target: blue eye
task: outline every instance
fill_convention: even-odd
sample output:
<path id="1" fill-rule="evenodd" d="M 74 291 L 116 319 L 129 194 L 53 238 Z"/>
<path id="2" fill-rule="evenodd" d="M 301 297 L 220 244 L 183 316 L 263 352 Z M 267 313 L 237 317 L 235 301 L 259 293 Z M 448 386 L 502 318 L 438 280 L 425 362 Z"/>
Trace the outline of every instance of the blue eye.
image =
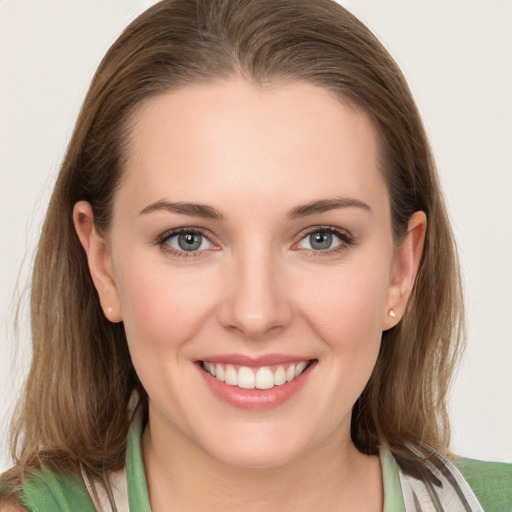
<path id="1" fill-rule="evenodd" d="M 332 250 L 341 249 L 350 244 L 352 241 L 349 235 L 344 232 L 329 226 L 328 228 L 318 228 L 310 232 L 299 241 L 298 248 L 307 250 L 327 252 Z"/>
<path id="2" fill-rule="evenodd" d="M 317 233 L 310 234 L 308 238 L 309 243 L 312 249 L 317 250 L 326 250 L 331 248 L 333 241 L 333 236 L 331 233 L 321 232 L 315 232 Z"/>
<path id="3" fill-rule="evenodd" d="M 211 247 L 211 243 L 205 236 L 198 232 L 188 230 L 190 231 L 183 231 L 167 237 L 164 242 L 168 246 L 178 252 L 197 252 L 206 250 Z"/>

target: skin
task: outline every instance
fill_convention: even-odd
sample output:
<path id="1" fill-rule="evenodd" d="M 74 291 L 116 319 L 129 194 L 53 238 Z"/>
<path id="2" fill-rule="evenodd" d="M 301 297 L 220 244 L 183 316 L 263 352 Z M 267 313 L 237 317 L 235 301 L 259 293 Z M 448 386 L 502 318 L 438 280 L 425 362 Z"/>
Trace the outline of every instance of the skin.
<path id="1" fill-rule="evenodd" d="M 7 498 L 0 500 L 0 512 L 25 512 L 26 510 L 17 503 L 14 499 L 10 498 Z"/>
<path id="2" fill-rule="evenodd" d="M 156 97 L 142 106 L 134 120 L 127 167 L 114 203 L 112 228 L 104 239 L 97 234 L 90 205 L 82 201 L 75 206 L 75 222 L 104 311 L 111 321 L 123 321 L 134 365 L 150 399 L 149 424 L 143 436 L 143 454 L 152 508 L 156 512 L 166 510 L 169 502 L 178 510 L 312 510 L 382 511 L 382 477 L 378 458 L 364 456 L 356 450 L 350 439 L 351 409 L 370 376 L 378 354 L 382 332 L 396 324 L 403 313 L 420 260 L 426 222 L 423 212 L 416 212 L 410 219 L 406 240 L 399 246 L 393 245 L 388 192 L 378 165 L 376 132 L 365 114 L 311 84 L 294 82 L 258 87 L 235 77 L 225 82 L 190 86 Z M 230 353 L 253 355 L 276 353 L 318 360 L 302 389 L 280 407 L 259 411 L 234 408 L 210 392 L 195 363 L 209 356 Z M 173 228 L 202 228 L 206 236 L 200 250 L 186 258 L 179 255 L 175 238 L 162 241 L 162 235 Z M 224 218 L 205 218 L 154 207 L 151 212 L 140 212 L 161 201 L 200 203 L 219 210 Z M 289 212 L 315 201 L 343 198 L 360 203 L 294 217 Z M 308 234 L 326 226 L 342 230 L 328 250 L 312 251 Z"/>

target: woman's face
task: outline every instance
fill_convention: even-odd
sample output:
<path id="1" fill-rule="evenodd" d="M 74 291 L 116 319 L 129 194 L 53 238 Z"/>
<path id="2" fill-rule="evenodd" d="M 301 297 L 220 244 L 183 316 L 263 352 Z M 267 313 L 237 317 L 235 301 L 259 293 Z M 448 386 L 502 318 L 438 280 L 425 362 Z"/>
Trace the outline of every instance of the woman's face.
<path id="1" fill-rule="evenodd" d="M 150 398 L 150 424 L 152 436 L 175 440 L 175 444 L 235 466 L 267 467 L 287 463 L 307 453 L 349 444 L 351 410 L 369 378 L 378 355 L 382 331 L 399 321 L 389 316 L 389 309 L 403 310 L 404 258 L 393 244 L 388 193 L 378 166 L 375 130 L 365 114 L 339 101 L 322 88 L 298 82 L 259 87 L 234 79 L 212 84 L 190 86 L 156 97 L 142 106 L 134 122 L 126 171 L 114 203 L 112 227 L 107 240 L 106 268 L 113 281 L 114 296 L 98 288 L 103 302 L 123 319 L 134 367 Z"/>

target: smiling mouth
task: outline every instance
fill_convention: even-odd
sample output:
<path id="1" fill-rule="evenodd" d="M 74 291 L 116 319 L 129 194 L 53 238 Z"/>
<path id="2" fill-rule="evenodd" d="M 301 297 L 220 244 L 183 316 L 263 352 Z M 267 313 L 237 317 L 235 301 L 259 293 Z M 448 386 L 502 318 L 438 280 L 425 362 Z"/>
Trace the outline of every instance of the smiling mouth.
<path id="1" fill-rule="evenodd" d="M 261 366 L 257 368 L 228 364 L 202 361 L 201 366 L 204 371 L 208 373 L 217 380 L 231 386 L 243 389 L 253 389 L 266 390 L 289 383 L 301 375 L 315 360 L 307 360 L 294 363 L 289 363 L 285 365 Z"/>

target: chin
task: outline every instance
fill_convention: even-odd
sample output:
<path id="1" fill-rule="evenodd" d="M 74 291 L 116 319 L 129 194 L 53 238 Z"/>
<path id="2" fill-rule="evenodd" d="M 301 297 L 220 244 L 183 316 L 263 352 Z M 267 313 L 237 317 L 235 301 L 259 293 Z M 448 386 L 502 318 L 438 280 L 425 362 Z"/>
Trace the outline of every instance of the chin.
<path id="1" fill-rule="evenodd" d="M 276 449 L 272 452 L 265 450 L 259 450 L 255 452 L 251 451 L 233 451 L 229 453 L 218 454 L 217 459 L 222 463 L 230 467 L 238 469 L 266 469 L 282 467 L 293 462 L 298 457 L 298 453 L 285 453 L 281 450 Z"/>
<path id="2" fill-rule="evenodd" d="M 295 439 L 286 436 L 286 440 L 281 436 L 270 433 L 263 435 L 261 433 L 258 435 L 245 435 L 238 437 L 232 436 L 228 439 L 221 441 L 218 446 L 212 447 L 208 450 L 213 457 L 222 463 L 230 467 L 236 468 L 257 469 L 275 468 L 287 465 L 298 459 L 305 451 L 305 447 Z"/>

